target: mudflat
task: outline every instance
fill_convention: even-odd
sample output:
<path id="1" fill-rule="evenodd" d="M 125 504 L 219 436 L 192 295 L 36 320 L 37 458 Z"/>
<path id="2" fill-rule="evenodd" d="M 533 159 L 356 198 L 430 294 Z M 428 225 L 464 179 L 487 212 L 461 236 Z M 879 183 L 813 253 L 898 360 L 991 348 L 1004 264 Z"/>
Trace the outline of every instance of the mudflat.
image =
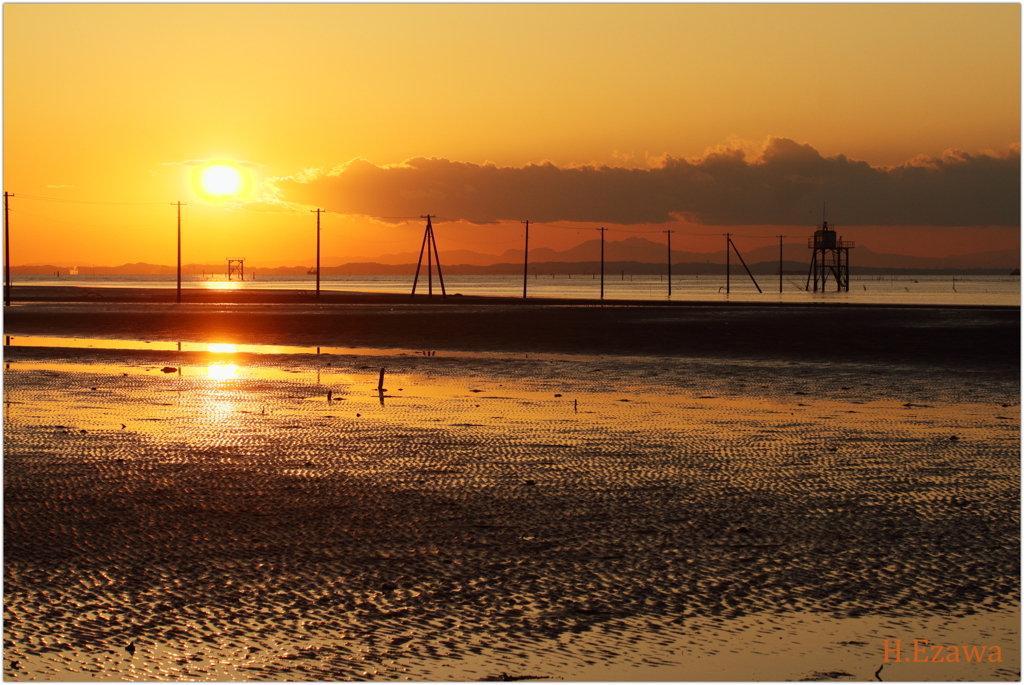
<path id="1" fill-rule="evenodd" d="M 608 302 L 467 297 L 424 298 L 413 301 L 406 295 L 324 292 L 319 303 L 310 292 L 259 290 L 237 291 L 185 290 L 182 304 L 173 303 L 174 291 L 131 288 L 15 287 L 14 306 L 5 310 L 5 334 L 149 339 L 166 341 L 199 340 L 260 344 L 541 353 L 696 356 L 827 361 L 875 361 L 996 367 L 1018 373 L 1020 353 L 1020 307 L 898 307 L 843 305 L 713 305 L 692 303 Z"/>
<path id="2" fill-rule="evenodd" d="M 881 679 L 1019 679 L 1019 310 L 849 307 L 575 306 L 571 303 L 231 302 L 186 303 L 37 301 L 5 311 L 5 334 L 404 349 L 422 354 L 245 354 L 5 347 L 5 674 L 8 679 L 509 679 L 872 679 L 881 666 Z M 939 645 L 983 648 L 984 660 L 905 661 L 920 637 Z"/>

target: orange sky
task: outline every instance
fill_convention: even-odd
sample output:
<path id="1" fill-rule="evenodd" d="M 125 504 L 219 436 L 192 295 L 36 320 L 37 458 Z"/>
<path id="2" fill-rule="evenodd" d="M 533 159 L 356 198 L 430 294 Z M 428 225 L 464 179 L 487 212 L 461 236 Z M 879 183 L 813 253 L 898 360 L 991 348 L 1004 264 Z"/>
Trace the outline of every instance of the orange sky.
<path id="1" fill-rule="evenodd" d="M 596 235 L 591 226 L 609 225 L 609 240 L 674 229 L 673 248 L 700 251 L 721 250 L 719 234 L 727 230 L 765 238 L 811 231 L 825 201 L 841 233 L 877 251 L 934 256 L 1019 246 L 1020 5 L 997 5 L 313 5 L 5 4 L 4 9 L 4 189 L 11 193 L 12 263 L 119 264 L 129 262 L 174 263 L 176 200 L 183 200 L 183 261 L 216 263 L 237 256 L 254 263 L 311 263 L 315 244 L 315 206 L 325 206 L 323 255 L 352 260 L 418 249 L 422 223 L 383 223 L 364 216 L 393 210 L 497 223 L 441 222 L 437 232 L 441 248 L 496 253 L 522 244 L 520 220 L 549 214 L 561 226 L 585 226 L 587 230 L 531 228 L 531 246 L 563 249 Z M 486 170 L 457 186 L 437 174 L 407 181 L 394 167 L 416 158 L 449 160 L 447 170 L 478 172 L 491 163 L 513 184 L 528 175 L 524 168 L 551 162 L 558 192 L 525 180 L 521 215 L 504 181 L 484 189 Z M 214 202 L 198 197 L 191 171 L 209 160 L 223 160 L 252 176 L 246 197 Z M 718 174 L 713 150 L 744 150 L 735 172 Z M 326 175 L 358 159 L 366 160 L 364 186 L 354 174 Z M 312 169 L 305 185 L 283 180 Z M 604 166 L 636 169 L 633 175 L 607 172 Z"/>

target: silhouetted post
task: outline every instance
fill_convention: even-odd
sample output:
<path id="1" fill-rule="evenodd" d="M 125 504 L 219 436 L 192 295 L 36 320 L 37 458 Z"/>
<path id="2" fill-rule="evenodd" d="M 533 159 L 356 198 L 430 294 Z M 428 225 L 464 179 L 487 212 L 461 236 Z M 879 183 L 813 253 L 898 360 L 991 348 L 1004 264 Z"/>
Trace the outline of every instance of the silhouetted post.
<path id="1" fill-rule="evenodd" d="M 378 391 L 383 391 L 384 380 L 385 374 L 385 368 L 381 368 L 379 374 Z"/>
<path id="2" fill-rule="evenodd" d="M 183 203 L 179 201 L 176 203 L 170 203 L 177 206 L 177 284 L 176 288 L 177 294 L 176 300 L 180 305 L 181 301 L 181 215 L 180 210 L 182 205 L 188 203 Z"/>
<path id="3" fill-rule="evenodd" d="M 4 191 L 4 221 L 5 271 L 5 279 L 4 306 L 10 306 L 11 302 L 10 252 L 9 225 L 9 211 L 8 198 L 14 195 Z"/>
<path id="4" fill-rule="evenodd" d="M 413 286 L 411 295 L 415 295 L 419 272 L 421 267 L 424 250 L 427 249 L 427 241 L 428 237 L 425 231 L 421 246 L 421 250 L 418 259 L 416 272 L 415 273 Z"/>
<path id="5" fill-rule="evenodd" d="M 442 291 L 442 299 L 446 299 L 446 292 L 443 279 L 442 269 L 440 263 L 439 252 L 436 243 L 436 239 L 429 218 L 428 219 L 428 229 L 430 234 L 430 238 L 433 248 L 434 255 L 439 277 L 439 281 Z"/>
<path id="6" fill-rule="evenodd" d="M 731 293 L 730 292 L 730 256 L 731 234 L 727 233 L 725 235 L 727 239 L 727 245 L 726 249 L 727 255 L 727 282 L 726 286 L 727 294 Z"/>
<path id="7" fill-rule="evenodd" d="M 428 277 L 428 297 L 432 297 L 432 263 L 431 259 L 432 247 L 432 241 L 430 241 L 429 232 L 429 227 L 427 231 L 428 241 L 427 257 Z M 428 220 L 428 227 L 429 225 L 429 218 Z"/>
<path id="8" fill-rule="evenodd" d="M 431 219 L 436 215 L 427 215 L 420 218 L 427 218 L 427 224 L 415 275 L 411 296 L 415 295 L 416 288 L 424 251 L 426 249 L 428 265 L 428 296 L 432 296 L 432 281 L 431 250 L 433 250 L 437 264 L 439 279 L 442 291 L 442 298 L 446 299 L 446 292 L 437 248 L 433 233 Z"/>
<path id="9" fill-rule="evenodd" d="M 668 289 L 668 297 L 671 298 L 672 291 L 671 284 L 671 234 L 675 231 L 669 230 L 665 231 L 668 239 L 668 259 L 667 263 Z"/>
<path id="10" fill-rule="evenodd" d="M 528 258 L 529 225 L 529 220 L 521 222 L 525 224 L 525 234 L 524 257 L 524 275 L 523 298 L 527 298 L 527 280 Z"/>
<path id="11" fill-rule="evenodd" d="M 319 299 L 320 295 L 320 214 L 326 210 L 318 209 L 309 211 L 317 213 L 316 252 L 316 298 Z"/>
<path id="12" fill-rule="evenodd" d="M 778 291 L 780 295 L 782 292 L 782 240 L 786 236 L 778 236 Z"/>
<path id="13" fill-rule="evenodd" d="M 744 261 L 741 254 L 738 249 L 733 242 L 729 238 L 727 249 L 730 247 L 735 250 L 740 261 L 742 265 L 748 274 L 757 289 L 759 293 L 763 292 L 760 288 L 752 274 L 747 266 Z"/>
<path id="14" fill-rule="evenodd" d="M 600 290 L 600 299 L 603 300 L 604 296 L 604 232 L 609 229 L 603 227 L 598 229 L 601 233 L 601 250 L 600 254 L 601 264 L 601 268 L 600 273 L 601 277 Z"/>

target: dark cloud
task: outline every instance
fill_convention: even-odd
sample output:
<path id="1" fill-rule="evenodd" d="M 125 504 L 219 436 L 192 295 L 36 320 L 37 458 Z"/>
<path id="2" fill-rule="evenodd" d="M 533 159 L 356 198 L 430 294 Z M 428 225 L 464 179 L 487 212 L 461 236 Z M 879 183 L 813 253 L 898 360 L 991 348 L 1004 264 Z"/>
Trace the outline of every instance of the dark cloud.
<path id="1" fill-rule="evenodd" d="M 429 212 L 445 219 L 483 223 L 510 220 L 602 222 L 612 224 L 665 223 L 680 217 L 708 225 L 802 225 L 819 218 L 823 201 L 827 201 L 829 218 L 843 225 L 1020 226 L 1020 151 L 1017 145 L 1004 156 L 947 151 L 941 158 L 920 157 L 895 167 L 876 167 L 840 156 L 824 158 L 813 147 L 782 138 L 769 138 L 758 158 L 750 160 L 738 149 L 721 148 L 693 161 L 668 157 L 658 167 L 642 169 L 601 166 L 557 167 L 549 163 L 510 168 L 416 157 L 400 165 L 383 167 L 356 159 L 328 173 L 276 180 L 281 200 L 320 207 L 336 213 L 381 217 L 416 216 Z"/>

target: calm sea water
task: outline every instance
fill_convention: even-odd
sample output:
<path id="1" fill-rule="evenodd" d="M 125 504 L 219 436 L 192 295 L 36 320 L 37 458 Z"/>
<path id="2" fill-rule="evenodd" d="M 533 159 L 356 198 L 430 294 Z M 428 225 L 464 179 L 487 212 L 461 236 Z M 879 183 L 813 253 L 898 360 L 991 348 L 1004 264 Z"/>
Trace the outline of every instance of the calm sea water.
<path id="1" fill-rule="evenodd" d="M 621 299 L 663 301 L 799 303 L 808 302 L 840 302 L 886 304 L 999 305 L 1021 306 L 1021 276 L 852 276 L 850 292 L 807 292 L 803 289 L 806 279 L 800 276 L 784 276 L 782 294 L 777 276 L 762 276 L 757 281 L 764 293 L 759 293 L 748 277 L 732 276 L 727 294 L 725 276 L 673 276 L 670 297 L 665 276 L 623 276 L 617 275 L 605 277 L 603 297 L 607 300 Z M 12 275 L 13 285 L 57 285 L 66 286 L 175 288 L 176 276 L 110 275 L 78 275 L 72 276 Z M 600 278 L 590 276 L 529 276 L 527 283 L 527 297 L 560 297 L 600 300 Z M 523 276 L 447 276 L 444 283 L 447 294 L 518 297 L 523 295 Z M 243 282 L 192 276 L 183 276 L 183 287 L 217 289 L 289 289 L 309 291 L 315 289 L 315 276 L 258 276 Z M 412 292 L 412 276 L 323 276 L 320 290 L 403 293 Z M 427 283 L 421 274 L 416 293 L 427 294 Z M 435 275 L 434 294 L 440 295 L 441 290 Z"/>

